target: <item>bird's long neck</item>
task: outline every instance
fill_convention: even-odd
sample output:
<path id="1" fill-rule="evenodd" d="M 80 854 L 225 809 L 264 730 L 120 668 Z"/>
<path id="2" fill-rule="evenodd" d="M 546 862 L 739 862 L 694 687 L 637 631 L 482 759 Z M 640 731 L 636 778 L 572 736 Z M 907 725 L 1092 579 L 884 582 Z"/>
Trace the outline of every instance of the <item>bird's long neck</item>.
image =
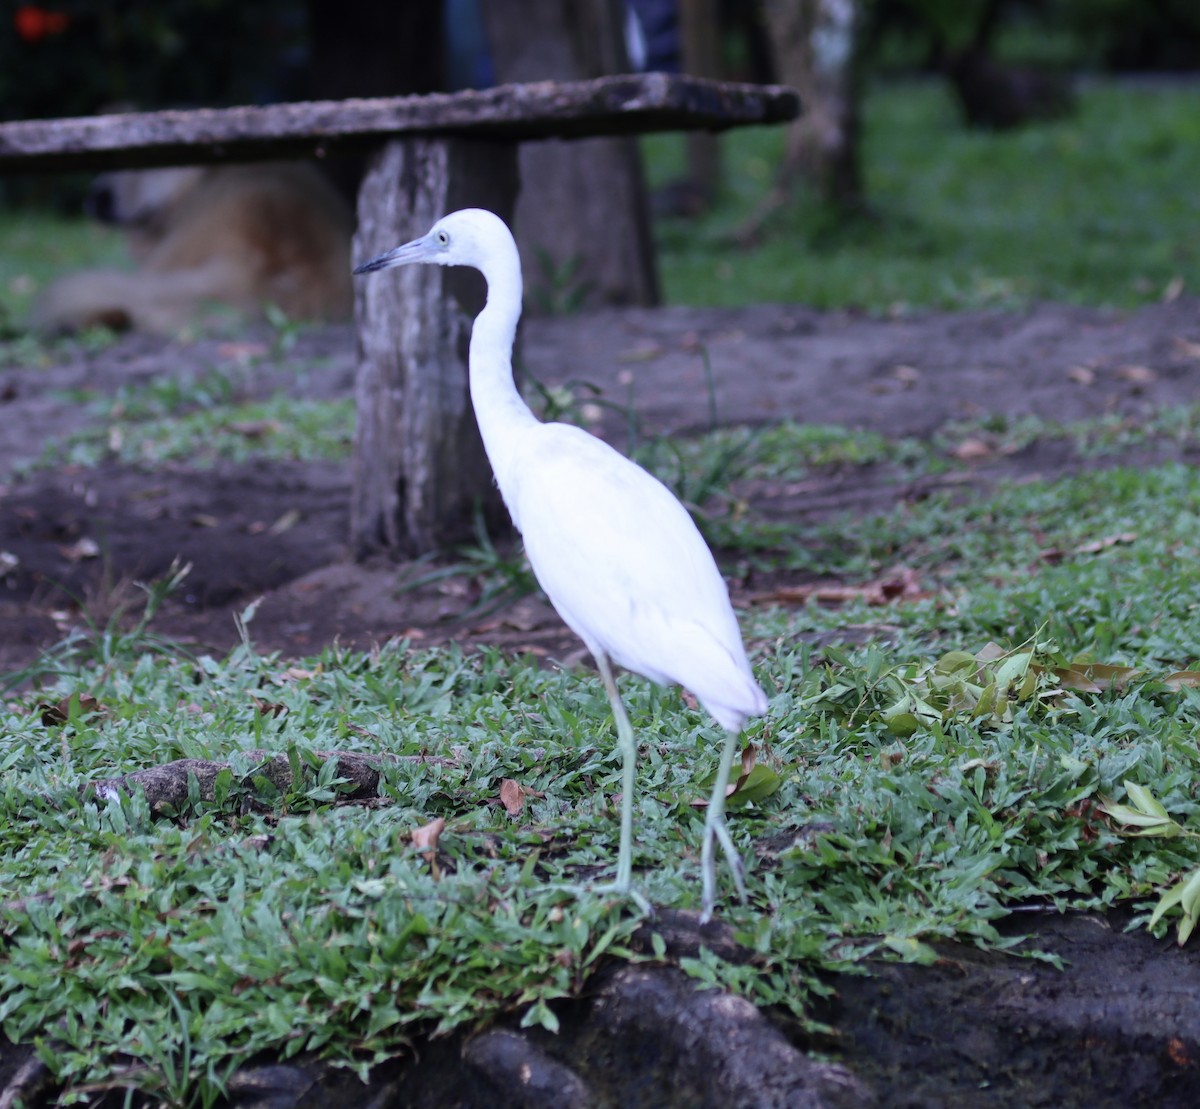
<path id="1" fill-rule="evenodd" d="M 505 265 L 492 267 L 485 274 L 488 284 L 487 304 L 474 322 L 469 349 L 469 379 L 472 401 L 484 445 L 502 494 L 507 501 L 513 473 L 512 463 L 517 446 L 538 421 L 520 395 L 514 380 L 512 366 L 512 347 L 520 315 L 522 290 L 519 260 L 514 246 L 511 260 L 504 258 Z"/>

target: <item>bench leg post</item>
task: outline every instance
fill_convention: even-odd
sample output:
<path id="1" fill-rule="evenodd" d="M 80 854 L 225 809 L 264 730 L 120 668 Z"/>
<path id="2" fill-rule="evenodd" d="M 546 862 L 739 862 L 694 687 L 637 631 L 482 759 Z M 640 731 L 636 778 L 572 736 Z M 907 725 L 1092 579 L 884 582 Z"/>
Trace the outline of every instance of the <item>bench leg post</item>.
<path id="1" fill-rule="evenodd" d="M 493 519 L 505 519 L 469 400 L 467 352 L 471 322 L 484 303 L 485 285 L 475 270 L 427 265 L 403 267 L 368 280 L 356 279 L 355 314 L 359 338 L 350 544 L 358 559 L 380 551 L 408 557 L 446 548 L 469 537 L 478 507 Z M 388 142 L 374 154 L 360 188 L 353 256 L 355 264 L 425 233 L 439 217 L 462 207 L 486 207 L 511 223 L 517 188 L 516 145 L 485 140 L 413 138 Z"/>

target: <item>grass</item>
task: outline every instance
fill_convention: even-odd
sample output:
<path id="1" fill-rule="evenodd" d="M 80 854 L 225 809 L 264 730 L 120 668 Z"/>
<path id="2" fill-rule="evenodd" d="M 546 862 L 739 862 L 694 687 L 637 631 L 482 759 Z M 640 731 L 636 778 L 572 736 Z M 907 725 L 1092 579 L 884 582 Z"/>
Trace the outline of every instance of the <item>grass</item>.
<path id="1" fill-rule="evenodd" d="M 619 764 L 600 682 L 493 652 L 419 651 L 402 644 L 367 654 L 332 648 L 301 662 L 261 653 L 247 640 L 226 658 L 188 658 L 108 636 L 98 656 L 54 657 L 47 688 L 11 697 L 2 714 L 0 828 L 6 961 L 0 967 L 0 1019 L 10 1039 L 41 1042 L 44 1057 L 67 1083 L 135 1086 L 176 1105 L 214 1096 L 232 1066 L 262 1050 L 283 1057 L 311 1049 L 363 1070 L 424 1032 L 475 1023 L 501 1011 L 554 1028 L 556 999 L 575 995 L 606 956 L 625 956 L 637 918 L 631 906 L 551 888 L 604 872 L 614 858 Z M 1132 900 L 1144 925 L 1156 902 L 1200 866 L 1200 844 L 1191 836 L 1128 837 L 1123 822 L 1143 788 L 1183 827 L 1200 830 L 1196 789 L 1200 693 L 1163 679 L 1193 661 L 1195 597 L 1200 594 L 1200 477 L 1189 467 L 1170 466 L 1011 487 L 970 506 L 932 500 L 882 516 L 829 526 L 851 569 L 899 558 L 918 570 L 929 597 L 883 607 L 755 609 L 742 620 L 772 709 L 746 731 L 778 788 L 737 809 L 732 831 L 742 850 L 769 843 L 751 866 L 749 906 L 725 897 L 721 914 L 760 958 L 752 969 L 703 958 L 686 962 L 688 972 L 805 1016 L 820 971 L 881 957 L 929 960 L 940 937 L 1004 945 L 994 923 L 1016 903 L 1098 908 Z M 676 694 L 628 677 L 622 684 L 641 743 L 637 806 L 639 883 L 657 905 L 695 906 L 700 812 L 691 806 L 715 765 L 718 734 Z M 185 756 L 233 760 L 215 799 L 152 815 L 140 796 L 100 801 L 80 795 L 88 781 Z M 435 756 L 441 761 L 385 765 L 380 805 L 337 805 L 338 783 L 314 755 L 319 749 Z M 286 751 L 305 772 L 286 795 L 263 793 L 246 750 Z M 893 627 L 890 643 L 809 651 L 803 637 L 864 621 Z M 1081 656 L 1139 669 L 1110 688 L 1080 689 Z M 411 834 L 443 818 L 436 876 Z M 514 819 L 498 800 L 504 778 L 524 787 L 525 809 Z M 41 704 L 75 696 L 65 724 L 44 720 Z M 1118 529 L 1125 539 L 1091 553 L 1074 548 Z M 1009 646 L 1006 655 L 965 660 L 994 639 Z M 1050 544 L 1067 553 L 1057 564 L 1037 557 Z M 1175 905 L 1156 928 L 1181 922 Z"/>
<path id="2" fill-rule="evenodd" d="M 1200 196 L 1179 185 L 1200 175 L 1200 91 L 1188 85 L 1171 89 L 1090 85 L 1081 90 L 1079 115 L 1005 134 L 974 133 L 960 125 L 950 95 L 943 84 L 917 83 L 875 89 L 866 99 L 863 161 L 870 215 L 847 222 L 836 220 L 811 197 L 802 198 L 768 223 L 759 247 L 739 251 L 728 238 L 767 192 L 781 156 L 784 136 L 780 129 L 745 129 L 722 137 L 725 177 L 721 203 L 702 221 L 662 220 L 657 225 L 662 280 L 668 302 L 702 306 L 796 301 L 827 308 L 857 307 L 884 314 L 926 307 L 1010 307 L 1040 298 L 1124 307 L 1158 299 L 1177 277 L 1189 291 L 1200 290 L 1200 253 L 1187 230 L 1200 220 Z M 663 185 L 683 172 L 683 144 L 675 135 L 644 140 L 651 183 Z"/>
<path id="3" fill-rule="evenodd" d="M 0 211 L 0 241 L 5 245 L 0 254 L 0 334 L 23 321 L 37 291 L 54 278 L 71 270 L 92 266 L 126 268 L 129 264 L 123 236 L 112 228 L 83 218 L 68 219 L 35 208 L 14 212 Z"/>

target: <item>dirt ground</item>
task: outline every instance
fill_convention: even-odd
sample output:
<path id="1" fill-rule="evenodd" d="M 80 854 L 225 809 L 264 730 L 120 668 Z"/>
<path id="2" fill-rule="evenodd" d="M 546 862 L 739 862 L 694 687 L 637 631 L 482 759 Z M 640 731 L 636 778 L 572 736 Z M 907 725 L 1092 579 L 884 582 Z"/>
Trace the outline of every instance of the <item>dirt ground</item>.
<path id="1" fill-rule="evenodd" d="M 264 329 L 233 342 L 209 339 L 183 345 L 137 336 L 46 368 L 0 367 L 0 673 L 22 668 L 89 614 L 102 621 L 135 581 L 161 577 L 176 557 L 193 564 L 184 588 L 167 602 L 155 628 L 201 649 L 224 650 L 235 640 L 234 615 L 261 596 L 251 632 L 261 649 L 306 655 L 334 640 L 361 647 L 401 634 L 429 644 L 453 639 L 494 643 L 570 661 L 582 652 L 548 607 L 530 599 L 481 622 L 462 619 L 476 598 L 461 581 L 399 592 L 410 564 L 348 562 L 348 464 L 226 463 L 207 471 L 179 464 L 147 471 L 126 465 L 22 471 L 20 463 L 99 416 L 90 398 L 110 397 L 119 387 L 222 369 L 248 400 L 283 389 L 305 396 L 342 397 L 352 392 L 356 342 L 348 327 L 305 332 L 283 360 L 271 355 L 273 336 Z M 628 310 L 528 321 L 523 333 L 523 362 L 543 385 L 589 382 L 605 401 L 636 407 L 643 435 L 704 429 L 711 418 L 704 354 L 710 359 L 719 421 L 761 424 L 783 419 L 873 429 L 891 436 L 970 438 L 955 421 L 1033 415 L 1060 422 L 1113 413 L 1136 422 L 1157 409 L 1200 401 L 1200 299 L 1185 298 L 1124 313 L 1043 304 L 1017 313 L 926 314 L 889 321 L 780 305 L 731 310 Z M 1193 1104 L 1200 1041 L 1193 988 L 1174 988 L 1196 972 L 1195 953 L 1103 924 L 1018 922 L 1071 964 L 1065 976 L 1040 964 L 963 950 L 932 969 L 900 967 L 839 983 L 840 1010 L 829 1014 L 843 1038 L 835 1049 L 872 1091 L 794 1101 L 697 1099 L 694 1104 L 1180 1106 Z M 1004 478 L 1051 477 L 1093 466 L 1189 457 L 1178 445 L 1142 446 L 1126 454 L 1082 459 L 1066 440 L 1049 440 L 1012 453 L 966 448 L 955 471 L 915 485 L 889 464 L 834 469 L 798 486 L 757 488 L 758 507 L 799 527 L 835 513 L 877 511 L 945 484 L 968 496 Z M 620 412 L 598 406 L 594 430 L 622 446 L 626 427 Z M 754 590 L 753 579 L 742 579 L 734 591 Z"/>
<path id="2" fill-rule="evenodd" d="M 168 601 L 155 627 L 200 649 L 224 650 L 235 640 L 234 615 L 261 596 L 252 631 L 261 648 L 303 655 L 335 639 L 359 647 L 403 634 L 428 644 L 459 637 L 571 658 L 578 648 L 549 608 L 530 599 L 479 624 L 460 619 L 476 599 L 461 581 L 409 592 L 396 589 L 414 567 L 381 561 L 358 565 L 347 560 L 349 466 L 342 463 L 226 463 L 204 471 L 180 464 L 150 470 L 116 463 L 19 473 L 20 463 L 94 419 L 118 388 L 220 371 L 249 399 L 286 391 L 315 398 L 347 397 L 352 389 L 356 343 L 349 327 L 306 331 L 286 356 L 272 356 L 272 335 L 264 330 L 235 341 L 208 339 L 184 345 L 138 335 L 49 367 L 0 366 L 0 552 L 0 672 L 17 670 L 80 623 L 84 613 L 102 622 L 120 600 L 138 596 L 129 583 L 162 577 L 177 556 L 192 566 L 184 589 Z M 730 310 L 625 310 L 528 321 L 523 331 L 523 362 L 544 386 L 587 383 L 575 393 L 637 410 L 643 436 L 707 428 L 711 413 L 704 356 L 710 360 L 718 420 L 756 424 L 784 419 L 873 429 L 891 436 L 927 437 L 989 414 L 1063 421 L 1114 413 L 1136 420 L 1155 409 L 1200 399 L 1200 300 L 1185 299 L 1124 313 L 1043 304 L 1019 313 L 928 314 L 889 321 L 782 305 Z M 831 513 L 875 511 L 929 492 L 930 482 L 913 487 L 887 464 L 834 469 L 798 487 L 758 487 L 753 493 L 762 511 L 803 525 Z M 1013 454 L 965 451 L 961 468 L 934 481 L 969 493 L 1001 478 L 1048 477 L 1087 466 L 1170 456 L 1173 446 L 1095 460 L 1080 459 L 1068 442 L 1050 439 Z M 597 404 L 594 430 L 622 446 L 628 429 L 623 412 Z"/>

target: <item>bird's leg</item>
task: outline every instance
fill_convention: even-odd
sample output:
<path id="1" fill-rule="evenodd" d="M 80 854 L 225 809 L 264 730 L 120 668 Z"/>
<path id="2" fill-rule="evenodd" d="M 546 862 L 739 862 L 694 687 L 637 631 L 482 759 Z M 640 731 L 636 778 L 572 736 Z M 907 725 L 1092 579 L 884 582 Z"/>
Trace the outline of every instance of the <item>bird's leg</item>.
<path id="1" fill-rule="evenodd" d="M 739 736 L 737 732 L 727 730 L 717 777 L 707 811 L 702 843 L 701 858 L 703 888 L 701 923 L 706 923 L 712 918 L 716 897 L 716 869 L 713 857 L 714 840 L 719 841 L 732 871 L 739 898 L 744 902 L 747 896 L 744 878 L 744 866 L 728 832 L 724 817 L 726 795 L 733 757 Z"/>
<path id="2" fill-rule="evenodd" d="M 611 887 L 617 892 L 629 893 L 632 885 L 632 819 L 636 764 L 636 743 L 632 728 L 620 697 L 610 663 L 603 653 L 595 652 L 595 658 L 612 708 L 622 759 L 622 790 L 619 849 L 616 878 Z"/>
<path id="3" fill-rule="evenodd" d="M 636 744 L 632 728 L 620 697 L 609 661 L 600 651 L 592 651 L 613 710 L 623 765 L 620 840 L 616 879 L 611 882 L 585 886 L 566 884 L 557 887 L 577 894 L 612 892 L 630 898 L 645 915 L 652 916 L 654 911 L 649 901 L 632 886 L 632 821 L 636 763 Z"/>

